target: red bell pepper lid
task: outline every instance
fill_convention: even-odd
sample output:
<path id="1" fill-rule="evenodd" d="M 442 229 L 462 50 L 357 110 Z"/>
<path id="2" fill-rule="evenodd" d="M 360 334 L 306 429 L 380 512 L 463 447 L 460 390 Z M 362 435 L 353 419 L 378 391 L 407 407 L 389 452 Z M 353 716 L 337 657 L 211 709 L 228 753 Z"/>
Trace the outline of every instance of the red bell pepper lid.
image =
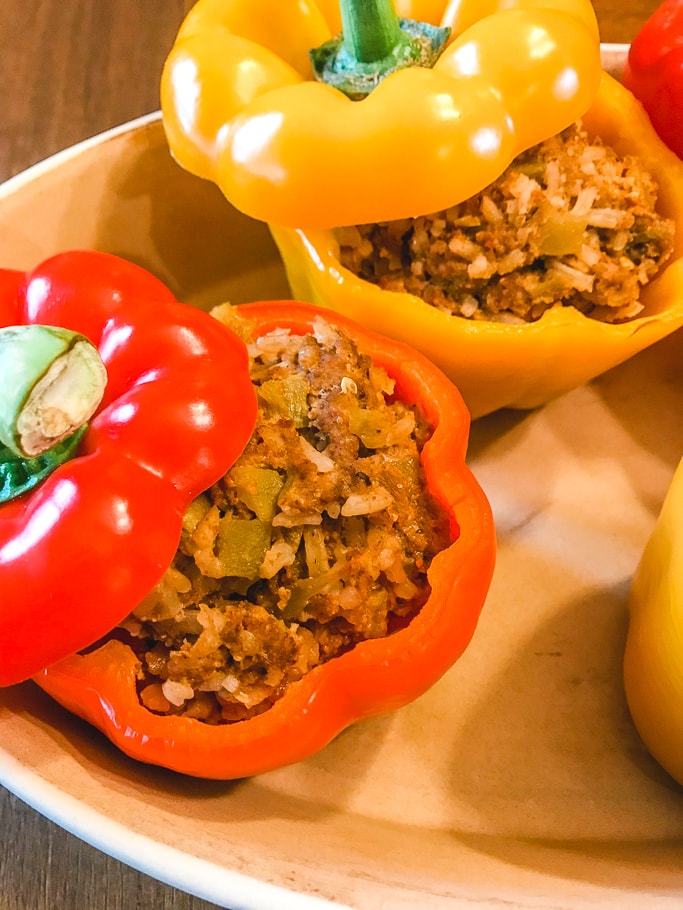
<path id="1" fill-rule="evenodd" d="M 42 400 L 48 412 L 69 382 L 57 368 L 33 395 L 17 426 L 0 415 L 0 481 L 17 484 L 18 495 L 0 500 L 0 686 L 20 682 L 70 654 L 88 647 L 114 628 L 156 584 L 170 564 L 178 546 L 183 516 L 190 502 L 224 474 L 241 454 L 255 426 L 257 408 L 245 344 L 227 327 L 200 310 L 177 301 L 169 289 L 146 270 L 113 255 L 87 250 L 57 254 L 29 273 L 0 269 L 0 328 L 43 325 L 68 330 L 97 348 L 106 376 L 106 387 L 87 425 L 57 444 L 69 448 L 66 458 L 23 448 L 21 426 L 36 429 Z M 3 357 L 0 370 L 17 369 L 15 358 Z M 31 471 L 44 471 L 34 484 Z"/>

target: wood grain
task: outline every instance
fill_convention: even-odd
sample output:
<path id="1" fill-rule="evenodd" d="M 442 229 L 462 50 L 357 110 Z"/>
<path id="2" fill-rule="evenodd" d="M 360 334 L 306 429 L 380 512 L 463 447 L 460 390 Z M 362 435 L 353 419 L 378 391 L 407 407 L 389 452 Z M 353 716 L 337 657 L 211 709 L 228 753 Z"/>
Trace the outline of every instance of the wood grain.
<path id="1" fill-rule="evenodd" d="M 602 41 L 613 43 L 629 43 L 642 25 L 660 4 L 662 0 L 593 0 L 593 5 L 597 14 Z"/>
<path id="2" fill-rule="evenodd" d="M 0 58 L 3 62 L 3 78 L 0 83 L 0 179 L 6 178 L 45 157 L 80 140 L 158 108 L 159 73 L 185 11 L 192 5 L 190 0 L 34 0 L 3 0 L 0 24 Z"/>
<path id="3" fill-rule="evenodd" d="M 3 789 L 0 794 L 0 906 L 4 910 L 217 910 L 214 905 L 167 886 L 107 856 L 48 821 Z"/>
<path id="4" fill-rule="evenodd" d="M 78 141 L 158 108 L 158 84 L 161 67 L 183 16 L 194 0 L 2 0 L 0 19 L 0 58 L 3 62 L 3 76 L 0 82 L 0 181 Z M 0 788 L 0 910 L 139 910 L 210 910 L 212 905 L 168 887 L 117 862 L 71 836 Z M 660 0 L 595 0 L 603 41 L 626 43 L 658 5 Z"/>

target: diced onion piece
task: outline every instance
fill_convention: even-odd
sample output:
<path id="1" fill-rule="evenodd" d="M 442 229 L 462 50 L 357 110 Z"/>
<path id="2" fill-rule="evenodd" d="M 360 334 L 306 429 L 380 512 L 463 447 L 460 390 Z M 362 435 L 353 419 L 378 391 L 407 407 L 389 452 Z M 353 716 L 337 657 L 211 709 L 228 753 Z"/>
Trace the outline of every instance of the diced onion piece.
<path id="1" fill-rule="evenodd" d="M 179 707 L 194 696 L 194 688 L 188 684 L 166 679 L 162 684 L 161 688 L 164 696 L 174 706 Z"/>
<path id="2" fill-rule="evenodd" d="M 305 455 L 316 467 L 319 473 L 326 473 L 334 469 L 334 461 L 328 456 L 324 452 L 320 452 L 302 436 L 299 436 L 300 443 Z"/>
<path id="3" fill-rule="evenodd" d="M 384 509 L 392 504 L 393 498 L 389 492 L 383 487 L 378 485 L 361 494 L 351 494 L 344 503 L 341 509 L 341 514 L 346 517 L 375 513 Z"/>

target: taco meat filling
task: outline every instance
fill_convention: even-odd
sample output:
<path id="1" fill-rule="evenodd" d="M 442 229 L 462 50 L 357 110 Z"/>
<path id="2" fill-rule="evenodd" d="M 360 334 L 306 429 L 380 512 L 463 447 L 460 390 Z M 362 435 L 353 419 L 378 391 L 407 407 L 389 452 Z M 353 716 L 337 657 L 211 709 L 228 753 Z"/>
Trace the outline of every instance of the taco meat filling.
<path id="1" fill-rule="evenodd" d="M 389 291 L 412 293 L 443 312 L 471 319 L 520 323 L 534 321 L 557 302 L 574 307 L 589 317 L 611 323 L 632 319 L 641 312 L 640 291 L 672 253 L 673 223 L 656 213 L 657 185 L 634 156 L 621 157 L 598 141 L 591 141 L 578 123 L 520 155 L 494 183 L 472 198 L 436 214 L 410 219 L 336 229 L 341 264 L 358 276 Z"/>
<path id="2" fill-rule="evenodd" d="M 430 432 L 420 413 L 393 397 L 394 381 L 346 336 L 319 319 L 312 334 L 304 337 L 275 332 L 250 343 L 251 375 L 259 398 L 258 422 L 246 450 L 225 477 L 193 502 L 186 515 L 178 553 L 161 582 L 120 628 L 140 657 L 139 690 L 142 703 L 153 712 L 189 715 L 211 724 L 239 721 L 267 710 L 289 685 L 317 665 L 340 654 L 362 640 L 384 636 L 410 619 L 428 597 L 427 569 L 434 554 L 451 543 L 447 518 L 426 489 L 419 454 Z"/>

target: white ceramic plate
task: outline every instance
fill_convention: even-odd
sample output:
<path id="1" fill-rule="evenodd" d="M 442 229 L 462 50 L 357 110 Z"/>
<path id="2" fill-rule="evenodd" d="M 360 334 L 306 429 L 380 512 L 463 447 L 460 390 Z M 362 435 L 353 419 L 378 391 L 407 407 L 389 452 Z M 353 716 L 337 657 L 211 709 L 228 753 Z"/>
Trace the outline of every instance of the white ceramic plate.
<path id="1" fill-rule="evenodd" d="M 453 910 L 457 908 L 650 908 L 679 907 L 683 890 L 683 793 L 646 754 L 631 724 L 622 691 L 621 662 L 626 630 L 626 600 L 630 579 L 683 449 L 681 332 L 617 369 L 534 413 L 498 413 L 473 426 L 470 463 L 491 499 L 498 527 L 499 557 L 492 589 L 472 644 L 458 664 L 426 696 L 399 712 L 358 724 L 309 761 L 254 779 L 229 784 L 190 780 L 130 761 L 87 725 L 65 713 L 30 683 L 0 692 L 0 782 L 45 815 L 93 845 L 144 872 L 223 906 L 252 910 L 348 907 L 358 910 Z M 235 213 L 213 187 L 187 176 L 170 161 L 158 116 L 149 117 L 77 146 L 0 187 L 0 248 L 4 266 L 29 267 L 55 251 L 90 246 L 124 255 L 150 268 L 183 298 L 201 304 L 288 295 L 283 273 L 267 230 Z"/>

